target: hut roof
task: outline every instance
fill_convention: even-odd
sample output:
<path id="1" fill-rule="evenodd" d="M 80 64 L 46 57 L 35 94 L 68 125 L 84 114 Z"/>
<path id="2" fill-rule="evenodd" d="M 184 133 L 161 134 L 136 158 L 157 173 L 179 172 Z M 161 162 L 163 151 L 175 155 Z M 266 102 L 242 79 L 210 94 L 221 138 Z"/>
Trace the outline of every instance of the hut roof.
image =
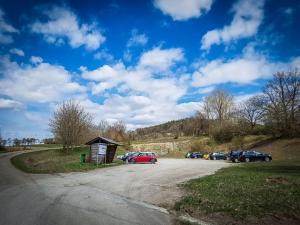
<path id="1" fill-rule="evenodd" d="M 86 145 L 90 145 L 94 143 L 105 143 L 117 145 L 123 145 L 119 143 L 110 139 L 102 137 L 98 136 L 100 137 L 97 137 L 87 142 Z"/>

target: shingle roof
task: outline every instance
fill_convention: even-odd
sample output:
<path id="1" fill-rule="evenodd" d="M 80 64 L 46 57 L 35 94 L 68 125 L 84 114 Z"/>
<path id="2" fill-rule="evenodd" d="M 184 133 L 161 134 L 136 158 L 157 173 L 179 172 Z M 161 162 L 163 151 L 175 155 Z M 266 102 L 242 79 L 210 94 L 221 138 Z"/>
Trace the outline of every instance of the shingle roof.
<path id="1" fill-rule="evenodd" d="M 87 142 L 86 145 L 90 145 L 94 143 L 104 143 L 102 142 L 106 143 L 118 145 L 123 145 L 119 143 L 110 139 L 102 137 L 98 136 L 100 137 L 97 137 Z"/>

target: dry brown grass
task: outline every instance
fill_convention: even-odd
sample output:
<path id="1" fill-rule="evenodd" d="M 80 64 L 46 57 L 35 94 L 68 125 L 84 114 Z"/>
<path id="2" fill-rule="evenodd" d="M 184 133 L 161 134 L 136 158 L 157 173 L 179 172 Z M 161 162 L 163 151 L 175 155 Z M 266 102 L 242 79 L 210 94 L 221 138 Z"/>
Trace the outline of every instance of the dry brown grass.
<path id="1" fill-rule="evenodd" d="M 254 149 L 260 151 L 264 153 L 271 154 L 274 160 L 288 160 L 293 159 L 295 160 L 300 159 L 300 138 L 290 139 L 274 139 L 271 137 L 262 135 L 258 136 L 251 135 L 253 136 L 247 136 L 244 140 L 244 144 L 243 149 L 246 150 Z M 220 152 L 228 154 L 230 150 L 237 149 L 232 143 L 227 143 L 219 145 L 214 146 L 210 146 L 207 142 L 202 149 L 198 151 L 204 154 L 211 152 Z M 185 154 L 191 150 L 188 149 L 182 149 L 184 150 L 171 152 L 165 155 L 159 157 L 183 158 Z"/>
<path id="2" fill-rule="evenodd" d="M 255 148 L 256 149 L 262 152 L 267 153 L 272 155 L 273 159 L 274 160 L 278 159 L 279 160 L 300 160 L 300 138 L 295 138 L 297 139 L 285 139 L 275 140 L 271 142 L 262 145 Z"/>

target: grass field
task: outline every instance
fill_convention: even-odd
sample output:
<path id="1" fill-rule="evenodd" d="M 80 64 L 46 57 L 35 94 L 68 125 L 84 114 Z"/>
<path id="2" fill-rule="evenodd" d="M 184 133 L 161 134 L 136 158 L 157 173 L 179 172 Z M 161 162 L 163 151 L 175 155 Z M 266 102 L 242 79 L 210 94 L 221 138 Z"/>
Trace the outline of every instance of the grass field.
<path id="1" fill-rule="evenodd" d="M 292 139 L 290 140 L 283 140 L 263 141 L 260 145 L 252 144 L 256 149 L 266 153 L 272 154 L 273 160 L 268 162 L 232 163 L 232 166 L 221 169 L 212 175 L 197 179 L 192 180 L 182 185 L 187 195 L 174 205 L 174 209 L 182 213 L 187 213 L 195 217 L 203 218 L 206 215 L 222 214 L 229 215 L 234 218 L 239 218 L 243 220 L 246 218 L 255 218 L 258 220 L 267 216 L 276 219 L 268 223 L 281 224 L 300 224 L 300 147 L 299 149 L 300 139 Z M 224 225 L 229 216 L 224 216 L 223 221 L 219 223 Z M 232 221 L 227 224 L 241 224 Z M 249 224 L 249 220 L 242 223 Z M 291 218 L 294 223 L 288 220 Z M 258 221 L 252 224 L 259 224 Z"/>
<path id="2" fill-rule="evenodd" d="M 275 161 L 267 163 L 265 162 L 241 163 L 219 170 L 216 174 L 197 179 L 192 180 L 183 185 L 191 194 L 185 197 L 179 202 L 175 204 L 174 209 L 192 212 L 199 211 L 206 213 L 225 212 L 235 216 L 243 217 L 248 216 L 261 216 L 267 213 L 300 214 L 300 161 Z"/>
<path id="3" fill-rule="evenodd" d="M 56 149 L 44 151 L 40 151 L 22 154 L 14 157 L 11 160 L 12 164 L 18 168 L 25 172 L 32 173 L 38 173 L 51 174 L 55 173 L 76 172 L 86 171 L 94 169 L 104 167 L 113 166 L 123 163 L 117 159 L 114 164 L 101 165 L 97 165 L 89 163 L 81 163 L 81 154 L 86 154 L 87 159 L 89 155 L 89 147 L 80 147 L 75 149 L 72 155 L 64 155 L 61 149 Z M 116 155 L 122 154 L 123 150 L 118 147 Z"/>

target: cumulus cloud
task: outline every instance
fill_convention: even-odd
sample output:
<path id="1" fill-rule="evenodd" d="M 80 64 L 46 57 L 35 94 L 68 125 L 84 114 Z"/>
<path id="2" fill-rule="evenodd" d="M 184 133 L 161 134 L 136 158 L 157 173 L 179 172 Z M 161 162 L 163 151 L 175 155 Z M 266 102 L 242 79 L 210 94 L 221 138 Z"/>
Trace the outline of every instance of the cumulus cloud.
<path id="1" fill-rule="evenodd" d="M 173 19 L 174 20 L 187 20 L 191 18 L 197 18 L 201 16 L 203 12 L 207 12 L 210 10 L 213 3 L 213 0 L 191 0 L 187 1 L 177 0 L 155 0 L 154 2 L 154 6 L 159 9 L 166 15 L 170 15 Z"/>
<path id="2" fill-rule="evenodd" d="M 107 50 L 102 50 L 104 51 L 99 52 L 94 55 L 94 59 L 104 59 L 108 61 L 112 61 L 114 59 L 113 55 L 112 55 L 108 53 L 107 54 Z"/>
<path id="3" fill-rule="evenodd" d="M 256 34 L 261 23 L 263 19 L 263 12 L 264 0 L 240 0 L 235 4 L 233 6 L 230 12 L 234 13 L 234 17 L 230 25 L 226 26 L 222 29 L 217 29 L 207 32 L 203 37 L 201 41 L 202 44 L 201 47 L 202 50 L 209 50 L 211 46 L 215 44 L 218 45 L 222 43 L 228 43 L 232 41 L 237 39 L 251 37 Z"/>
<path id="4" fill-rule="evenodd" d="M 0 110 L 8 110 L 12 109 L 15 110 L 19 110 L 25 108 L 25 105 L 23 103 L 12 100 L 0 98 Z"/>
<path id="5" fill-rule="evenodd" d="M 7 22 L 4 18 L 5 14 L 0 7 L 0 44 L 8 44 L 13 42 L 13 39 L 11 35 L 13 33 L 19 33 L 19 31 Z"/>
<path id="6" fill-rule="evenodd" d="M 10 49 L 9 52 L 13 54 L 16 54 L 20 56 L 24 56 L 25 54 L 21 49 L 13 48 L 14 49 Z"/>
<path id="7" fill-rule="evenodd" d="M 264 55 L 259 53 L 254 50 L 254 46 L 250 44 L 243 50 L 243 56 L 239 58 L 235 58 L 230 60 L 216 59 L 209 62 L 203 65 L 196 71 L 192 75 L 192 86 L 199 87 L 210 87 L 214 85 L 227 83 L 228 82 L 239 84 L 254 84 L 259 79 L 268 79 L 274 74 L 279 71 L 285 71 L 294 66 L 292 65 L 297 63 L 296 59 L 288 63 L 281 63 L 279 62 L 275 63 L 268 60 Z"/>
<path id="8" fill-rule="evenodd" d="M 75 13 L 70 9 L 66 7 L 61 7 L 54 5 L 47 5 L 39 8 L 41 14 L 47 18 L 47 22 L 42 22 L 38 20 L 30 25 L 31 31 L 34 33 L 42 34 L 47 42 L 51 43 L 60 44 L 64 43 L 63 39 L 67 39 L 68 42 L 74 49 L 83 45 L 86 49 L 91 50 L 95 50 L 99 48 L 101 44 L 105 42 L 105 38 L 100 32 L 97 28 L 97 23 L 93 22 L 90 24 L 80 23 L 79 19 Z"/>
<path id="9" fill-rule="evenodd" d="M 165 121 L 165 118 L 173 119 L 182 117 L 180 115 L 186 115 L 188 111 L 194 113 L 195 107 L 184 110 L 180 107 L 177 107 L 177 102 L 182 96 L 186 94 L 189 75 L 185 74 L 176 74 L 172 69 L 175 63 L 184 59 L 184 55 L 182 49 L 177 48 L 165 49 L 156 48 L 147 52 L 143 53 L 136 65 L 127 67 L 121 62 L 111 65 L 106 65 L 90 71 L 84 67 L 79 68 L 82 77 L 90 81 L 91 90 L 93 95 L 106 96 L 101 109 L 101 113 L 105 114 L 106 118 L 114 118 L 125 120 L 130 124 L 140 122 L 152 124 Z M 112 108 L 115 113 L 110 117 Z M 173 74 L 173 76 L 164 76 L 164 74 Z"/>
<path id="10" fill-rule="evenodd" d="M 134 46 L 142 45 L 142 46 L 147 44 L 148 40 L 148 39 L 145 34 L 143 34 L 139 35 L 137 30 L 135 29 L 131 31 L 132 35 L 127 44 L 127 47 Z"/>
<path id="11" fill-rule="evenodd" d="M 153 72 L 160 72 L 165 71 L 172 66 L 176 64 L 174 63 L 180 61 L 184 60 L 184 56 L 183 51 L 181 48 L 173 48 L 165 50 L 161 50 L 160 48 L 155 48 L 152 50 L 144 53 L 141 57 L 139 63 L 137 67 L 140 69 L 147 69 L 152 71 Z"/>
<path id="12" fill-rule="evenodd" d="M 37 102 L 42 103 L 52 101 L 57 101 L 69 95 L 86 91 L 86 88 L 72 81 L 70 73 L 64 69 L 64 67 L 57 65 L 52 65 L 48 63 L 43 63 L 41 58 L 37 57 L 33 58 L 32 62 L 39 62 L 38 64 L 30 65 L 24 65 L 24 67 L 20 67 L 15 63 L 10 61 L 9 56 L 0 57 L 0 63 L 4 67 L 1 72 L 5 75 L 0 80 L 0 95 L 5 95 L 10 97 L 17 101 L 24 102 Z"/>
<path id="13" fill-rule="evenodd" d="M 29 120 L 32 121 L 41 122 L 45 120 L 40 116 L 42 115 L 35 113 L 27 113 L 29 112 L 25 113 L 25 117 Z"/>
<path id="14" fill-rule="evenodd" d="M 33 56 L 30 58 L 30 61 L 34 64 L 42 63 L 43 61 L 43 59 L 41 57 Z"/>

